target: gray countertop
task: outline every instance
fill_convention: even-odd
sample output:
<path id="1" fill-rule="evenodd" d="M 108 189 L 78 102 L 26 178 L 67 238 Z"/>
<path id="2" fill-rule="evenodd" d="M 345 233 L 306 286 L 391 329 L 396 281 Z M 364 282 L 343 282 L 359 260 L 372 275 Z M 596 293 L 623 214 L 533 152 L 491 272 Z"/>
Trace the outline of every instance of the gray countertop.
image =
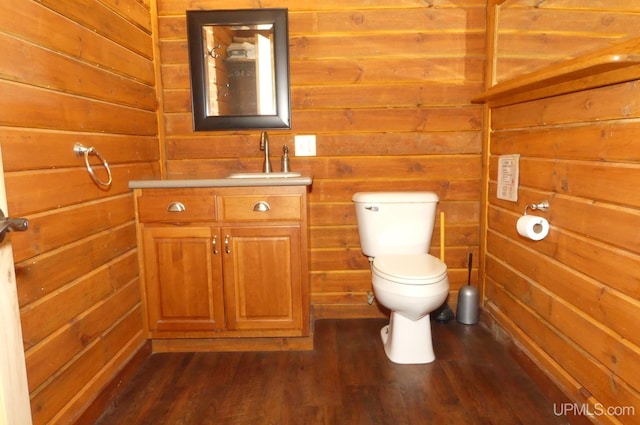
<path id="1" fill-rule="evenodd" d="M 129 182 L 129 188 L 134 189 L 165 188 L 191 188 L 214 187 L 240 187 L 263 186 L 308 186 L 312 184 L 312 177 L 300 176 L 302 177 L 244 178 L 228 178 L 206 179 L 180 179 L 134 180 Z"/>

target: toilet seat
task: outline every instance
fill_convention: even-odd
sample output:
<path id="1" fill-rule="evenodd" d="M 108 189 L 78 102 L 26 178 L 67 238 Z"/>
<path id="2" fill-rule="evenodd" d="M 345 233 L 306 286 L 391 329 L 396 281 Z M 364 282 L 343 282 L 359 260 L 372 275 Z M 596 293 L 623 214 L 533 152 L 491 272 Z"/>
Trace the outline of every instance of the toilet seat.
<path id="1" fill-rule="evenodd" d="M 373 273 L 382 278 L 397 283 L 411 285 L 426 285 L 441 282 L 446 275 L 447 269 L 446 264 L 435 257 L 428 254 L 411 254 L 409 255 L 384 255 L 375 257 L 372 265 Z"/>

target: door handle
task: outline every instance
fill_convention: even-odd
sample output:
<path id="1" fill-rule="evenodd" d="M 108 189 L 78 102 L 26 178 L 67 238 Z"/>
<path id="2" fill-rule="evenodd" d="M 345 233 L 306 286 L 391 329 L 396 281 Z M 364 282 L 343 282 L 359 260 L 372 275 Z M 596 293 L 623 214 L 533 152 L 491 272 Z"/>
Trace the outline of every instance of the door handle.
<path id="1" fill-rule="evenodd" d="M 0 243 L 4 240 L 6 233 L 10 231 L 27 231 L 29 223 L 27 219 L 23 218 L 10 218 L 5 216 L 3 211 L 0 208 Z"/>
<path id="2" fill-rule="evenodd" d="M 214 235 L 212 239 L 213 253 L 215 255 L 217 255 L 219 251 L 218 252 L 217 245 L 217 235 Z"/>

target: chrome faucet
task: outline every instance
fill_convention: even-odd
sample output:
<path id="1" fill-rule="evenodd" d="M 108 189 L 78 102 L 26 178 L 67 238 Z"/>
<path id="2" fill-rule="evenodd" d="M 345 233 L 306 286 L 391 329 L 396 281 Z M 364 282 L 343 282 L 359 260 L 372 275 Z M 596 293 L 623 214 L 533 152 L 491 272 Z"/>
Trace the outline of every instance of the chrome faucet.
<path id="1" fill-rule="evenodd" d="M 265 152 L 263 167 L 263 173 L 272 173 L 272 168 L 269 156 L 269 142 L 267 132 L 263 131 L 261 134 L 260 145 L 260 150 Z"/>

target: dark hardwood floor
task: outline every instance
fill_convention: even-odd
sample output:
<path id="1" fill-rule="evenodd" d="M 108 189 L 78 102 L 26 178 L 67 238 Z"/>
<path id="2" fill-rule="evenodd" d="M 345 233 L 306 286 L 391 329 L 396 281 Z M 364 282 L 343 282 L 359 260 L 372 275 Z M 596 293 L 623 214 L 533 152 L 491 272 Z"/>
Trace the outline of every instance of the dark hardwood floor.
<path id="1" fill-rule="evenodd" d="M 482 324 L 467 326 L 451 321 L 445 324 L 432 323 L 436 361 L 426 365 L 397 365 L 387 361 L 379 336 L 379 330 L 387 321 L 378 319 L 351 319 L 347 320 L 320 320 L 315 323 L 315 351 L 297 352 L 178 353 L 152 355 L 118 399 L 97 423 L 101 425 L 124 424 L 197 424 L 298 425 L 331 424 L 350 425 L 388 424 L 392 425 L 445 424 L 554 424 L 585 423 L 584 418 L 559 417 L 554 414 L 567 399 L 512 345 L 498 342 Z"/>

